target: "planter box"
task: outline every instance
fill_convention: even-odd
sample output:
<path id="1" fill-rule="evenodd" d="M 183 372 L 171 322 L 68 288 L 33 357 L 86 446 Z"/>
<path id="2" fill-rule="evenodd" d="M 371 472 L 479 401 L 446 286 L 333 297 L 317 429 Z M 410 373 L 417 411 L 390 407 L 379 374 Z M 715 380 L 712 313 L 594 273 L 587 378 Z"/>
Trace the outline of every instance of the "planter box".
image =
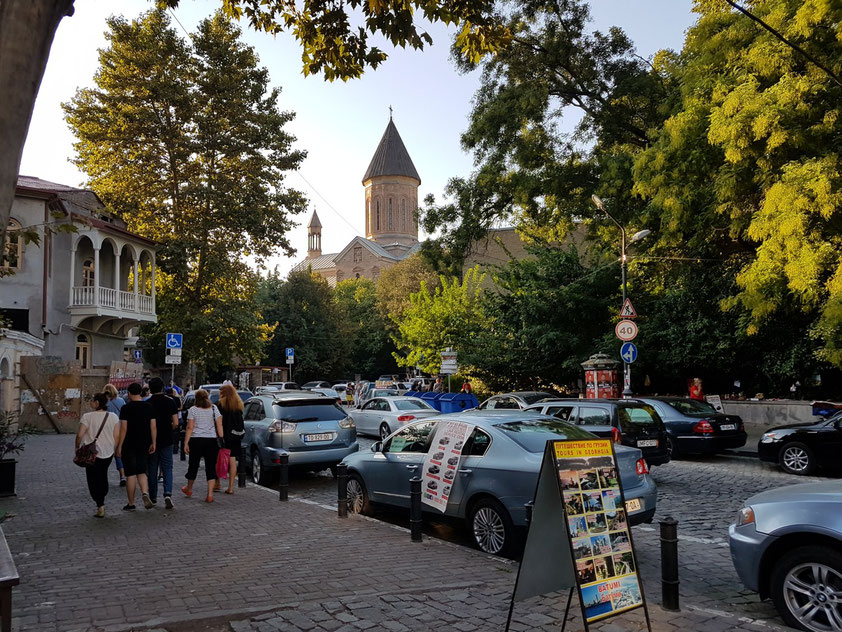
<path id="1" fill-rule="evenodd" d="M 16 459 L 0 459 L 0 497 L 16 496 L 15 489 Z"/>

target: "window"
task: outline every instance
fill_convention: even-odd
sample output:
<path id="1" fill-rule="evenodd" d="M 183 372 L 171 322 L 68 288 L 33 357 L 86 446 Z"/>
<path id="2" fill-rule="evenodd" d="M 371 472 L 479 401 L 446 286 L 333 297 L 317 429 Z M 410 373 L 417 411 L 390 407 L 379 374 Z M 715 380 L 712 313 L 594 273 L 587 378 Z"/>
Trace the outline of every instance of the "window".
<path id="1" fill-rule="evenodd" d="M 247 403 L 244 417 L 246 420 L 250 420 L 257 421 L 263 419 L 263 406 L 261 402 L 257 401 Z"/>
<path id="2" fill-rule="evenodd" d="M 511 422 L 496 425 L 496 428 L 506 432 L 508 436 L 526 450 L 533 453 L 541 453 L 545 448 L 547 439 L 573 439 L 577 440 L 592 439 L 592 434 L 562 421 L 543 418 Z"/>
<path id="3" fill-rule="evenodd" d="M 363 410 L 379 410 L 379 402 L 380 400 L 375 399 L 368 402 L 363 406 Z"/>
<path id="4" fill-rule="evenodd" d="M 392 453 L 401 452 L 406 452 L 427 453 L 429 446 L 429 442 L 431 438 L 435 422 L 424 422 L 410 425 L 406 427 L 391 438 L 384 447 L 383 451 Z"/>
<path id="5" fill-rule="evenodd" d="M 376 221 L 375 222 L 375 228 L 378 232 L 380 229 L 380 203 L 378 199 L 375 203 L 376 210 L 375 217 Z"/>
<path id="6" fill-rule="evenodd" d="M 16 220 L 12 219 L 8 223 L 3 252 L 0 255 L 0 267 L 7 268 L 21 268 L 22 261 L 23 241 L 21 226 Z"/>
<path id="7" fill-rule="evenodd" d="M 520 407 L 515 399 L 511 397 L 497 397 L 491 399 L 486 407 L 489 409 L 511 409 L 518 410 Z"/>
<path id="8" fill-rule="evenodd" d="M 649 405 L 623 405 L 618 407 L 618 415 L 623 431 L 627 431 L 633 427 L 637 426 L 642 427 L 657 427 L 662 426 L 662 422 L 654 408 Z"/>
<path id="9" fill-rule="evenodd" d="M 593 425 L 610 426 L 611 422 L 610 415 L 607 409 L 599 407 L 590 407 L 584 406 L 580 408 L 579 415 L 579 425 Z"/>
<path id="10" fill-rule="evenodd" d="M 553 416 L 564 421 L 569 421 L 573 410 L 573 406 L 551 406 L 546 409 L 546 414 Z"/>
<path id="11" fill-rule="evenodd" d="M 388 228 L 391 230 L 393 227 L 393 217 L 392 198 L 389 198 L 388 203 Z"/>
<path id="12" fill-rule="evenodd" d="M 402 198 L 401 202 L 402 224 L 402 230 L 406 231 L 407 227 L 406 204 L 406 200 Z"/>
<path id="13" fill-rule="evenodd" d="M 412 410 L 434 410 L 433 407 L 422 400 L 410 399 L 404 400 L 392 400 L 397 410 L 401 411 Z"/>
<path id="14" fill-rule="evenodd" d="M 95 272 L 94 261 L 90 259 L 86 259 L 83 264 L 82 269 L 82 285 L 85 287 L 93 287 L 95 283 Z"/>
<path id="15" fill-rule="evenodd" d="M 483 456 L 491 443 L 491 437 L 486 433 L 478 428 L 474 428 L 473 432 L 466 442 L 466 443 L 462 451 L 462 456 Z"/>
<path id="16" fill-rule="evenodd" d="M 80 364 L 82 369 L 87 369 L 91 368 L 91 346 L 88 337 L 83 334 L 77 335 L 76 352 L 76 359 Z"/>
<path id="17" fill-rule="evenodd" d="M 358 263 L 362 262 L 363 257 L 362 254 L 362 247 L 360 246 L 355 246 L 353 250 L 353 261 L 354 263 Z"/>

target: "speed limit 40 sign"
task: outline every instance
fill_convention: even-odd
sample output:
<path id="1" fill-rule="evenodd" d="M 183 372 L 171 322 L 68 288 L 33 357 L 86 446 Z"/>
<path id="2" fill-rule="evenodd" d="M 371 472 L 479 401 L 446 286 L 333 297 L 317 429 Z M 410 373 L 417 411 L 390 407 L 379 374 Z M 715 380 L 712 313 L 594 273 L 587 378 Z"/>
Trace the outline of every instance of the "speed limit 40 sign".
<path id="1" fill-rule="evenodd" d="M 630 320 L 622 320 L 615 326 L 615 331 L 617 338 L 623 341 L 630 341 L 636 338 L 638 332 L 638 328 L 635 322 Z"/>

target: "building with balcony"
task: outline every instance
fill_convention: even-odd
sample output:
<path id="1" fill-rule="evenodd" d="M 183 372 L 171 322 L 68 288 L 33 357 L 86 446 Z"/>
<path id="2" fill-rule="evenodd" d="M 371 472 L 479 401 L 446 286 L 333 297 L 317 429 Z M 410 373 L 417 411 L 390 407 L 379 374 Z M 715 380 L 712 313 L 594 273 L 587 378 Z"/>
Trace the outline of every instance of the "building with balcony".
<path id="1" fill-rule="evenodd" d="M 9 400 L 19 388 L 4 382 L 17 379 L 20 356 L 56 356 L 65 361 L 77 360 L 82 370 L 111 366 L 112 361 L 124 361 L 126 341 L 140 324 L 156 321 L 155 294 L 155 242 L 129 232 L 124 222 L 108 213 L 94 192 L 20 175 L 18 181 L 5 242 L 0 258 L 0 317 L 6 321 L 7 335 L 0 335 L 0 382 L 0 409 L 14 407 Z M 37 243 L 23 239 L 23 231 L 37 234 Z"/>

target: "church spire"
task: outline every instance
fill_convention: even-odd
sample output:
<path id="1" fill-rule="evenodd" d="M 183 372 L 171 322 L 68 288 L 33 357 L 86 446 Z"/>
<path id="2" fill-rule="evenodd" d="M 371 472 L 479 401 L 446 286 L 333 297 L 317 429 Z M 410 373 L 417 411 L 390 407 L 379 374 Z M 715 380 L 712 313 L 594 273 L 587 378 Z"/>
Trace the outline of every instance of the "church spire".
<path id="1" fill-rule="evenodd" d="M 373 178 L 380 176 L 404 176 L 417 180 L 419 185 L 421 181 L 407 150 L 392 119 L 390 107 L 390 120 L 363 178 L 363 184 Z"/>
<path id="2" fill-rule="evenodd" d="M 315 209 L 308 225 L 308 251 L 307 258 L 311 259 L 321 256 L 322 251 L 321 246 L 321 232 L 322 226 Z"/>

